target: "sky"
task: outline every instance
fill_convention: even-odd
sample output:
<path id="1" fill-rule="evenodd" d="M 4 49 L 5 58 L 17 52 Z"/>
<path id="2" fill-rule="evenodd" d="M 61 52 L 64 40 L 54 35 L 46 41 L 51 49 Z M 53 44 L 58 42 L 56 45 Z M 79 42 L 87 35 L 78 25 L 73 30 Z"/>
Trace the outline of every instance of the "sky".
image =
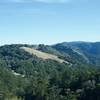
<path id="1" fill-rule="evenodd" d="M 7 44 L 15 44 L 20 43 L 25 44 L 23 43 L 30 44 L 53 44 L 63 42 L 78 41 L 82 41 L 93 42 L 100 41 L 100 0 L 0 0 L 0 45 Z"/>

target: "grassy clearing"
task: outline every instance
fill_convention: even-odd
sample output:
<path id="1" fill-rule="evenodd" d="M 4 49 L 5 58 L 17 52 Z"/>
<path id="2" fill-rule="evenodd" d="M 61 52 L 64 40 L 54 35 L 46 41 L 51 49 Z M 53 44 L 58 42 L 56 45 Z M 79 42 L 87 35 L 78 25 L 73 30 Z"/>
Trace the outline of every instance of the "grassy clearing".
<path id="1" fill-rule="evenodd" d="M 40 58 L 45 59 L 43 60 L 49 59 L 57 61 L 61 63 L 66 62 L 64 63 L 68 63 L 68 62 L 62 59 L 58 58 L 58 56 L 50 54 L 43 52 L 40 51 L 33 48 L 26 47 L 22 47 L 20 48 L 31 54 L 35 55 Z"/>

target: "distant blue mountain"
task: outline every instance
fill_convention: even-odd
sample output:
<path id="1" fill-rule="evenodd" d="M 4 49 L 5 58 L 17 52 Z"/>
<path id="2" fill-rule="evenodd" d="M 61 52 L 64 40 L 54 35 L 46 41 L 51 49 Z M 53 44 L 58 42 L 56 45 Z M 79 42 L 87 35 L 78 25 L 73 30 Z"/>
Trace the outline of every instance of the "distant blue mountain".
<path id="1" fill-rule="evenodd" d="M 80 57 L 84 56 L 82 57 L 86 59 L 88 63 L 99 66 L 100 64 L 100 42 L 83 42 L 79 41 L 77 42 L 65 42 L 54 45 L 52 47 L 61 52 L 64 52 L 66 54 L 70 54 L 68 53 L 73 51 L 80 55 L 82 56 Z M 64 49 L 61 49 L 62 48 Z"/>

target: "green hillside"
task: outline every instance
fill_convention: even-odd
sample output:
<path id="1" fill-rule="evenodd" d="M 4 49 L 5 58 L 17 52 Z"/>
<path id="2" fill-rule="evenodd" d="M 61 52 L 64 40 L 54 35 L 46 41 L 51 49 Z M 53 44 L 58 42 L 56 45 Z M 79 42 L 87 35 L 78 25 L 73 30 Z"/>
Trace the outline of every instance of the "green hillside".
<path id="1" fill-rule="evenodd" d="M 1 46 L 0 49 L 0 100 L 100 100 L 100 68 L 94 63 L 89 63 L 92 61 L 86 62 L 88 57 L 84 52 L 87 52 L 87 50 L 83 52 L 82 52 L 83 48 L 79 50 L 84 54 L 82 55 L 78 53 L 80 52 L 75 52 L 76 48 L 76 46 L 72 46 L 72 42 L 70 45 L 68 43 L 67 45 L 63 44 L 59 44 L 51 46 L 41 45 L 18 45 L 20 44 L 14 45 L 9 45 Z M 94 50 L 98 50 L 93 54 L 91 53 L 88 55 L 92 54 L 91 57 L 98 52 L 98 56 L 99 56 L 99 52 L 98 48 L 94 45 Z M 66 60 L 69 63 L 65 63 Z M 83 55 L 86 57 L 85 59 Z M 78 47 L 77 45 L 78 49 L 80 46 Z M 98 46 L 99 48 L 99 43 Z"/>

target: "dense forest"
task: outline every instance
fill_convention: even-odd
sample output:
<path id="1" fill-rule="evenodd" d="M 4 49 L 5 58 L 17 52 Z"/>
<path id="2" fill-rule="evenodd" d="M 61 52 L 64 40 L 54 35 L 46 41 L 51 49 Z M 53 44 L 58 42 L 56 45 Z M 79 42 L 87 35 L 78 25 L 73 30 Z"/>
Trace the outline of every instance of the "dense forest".
<path id="1" fill-rule="evenodd" d="M 63 44 L 59 44 L 50 46 L 46 46 L 42 44 L 37 46 L 35 45 L 9 45 L 1 46 L 0 49 L 0 100 L 100 100 L 100 69 L 99 65 L 100 61 L 100 54 L 99 47 L 100 49 L 100 44 L 96 43 L 97 44 L 81 43 L 70 43 L 70 45 L 67 43 L 61 43 Z M 60 58 L 61 58 L 69 62 L 68 64 L 63 62 L 64 63 L 60 63 L 56 61 L 48 59 L 45 60 L 41 58 L 39 58 L 35 55 L 29 53 L 21 49 L 20 47 L 24 47 L 22 46 L 27 47 L 34 48 L 43 52 L 44 52 L 56 55 Z"/>

